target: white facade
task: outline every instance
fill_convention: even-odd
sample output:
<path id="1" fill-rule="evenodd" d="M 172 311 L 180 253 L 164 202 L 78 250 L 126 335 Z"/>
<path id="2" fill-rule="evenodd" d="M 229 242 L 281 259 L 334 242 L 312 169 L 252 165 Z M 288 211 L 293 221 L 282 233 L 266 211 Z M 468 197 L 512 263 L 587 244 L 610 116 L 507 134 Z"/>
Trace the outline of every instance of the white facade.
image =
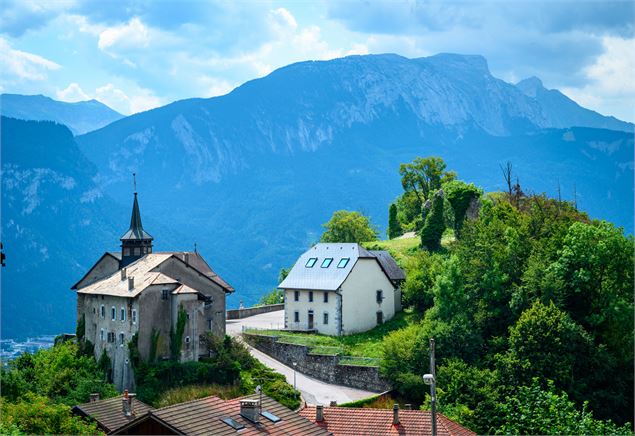
<path id="1" fill-rule="evenodd" d="M 285 293 L 285 328 L 292 330 L 311 331 L 329 335 L 343 335 L 366 331 L 393 318 L 400 307 L 401 292 L 397 281 L 392 280 L 375 253 L 366 250 L 356 244 L 317 244 L 299 258 L 288 276 L 279 286 Z M 385 265 L 387 253 L 382 253 Z"/>

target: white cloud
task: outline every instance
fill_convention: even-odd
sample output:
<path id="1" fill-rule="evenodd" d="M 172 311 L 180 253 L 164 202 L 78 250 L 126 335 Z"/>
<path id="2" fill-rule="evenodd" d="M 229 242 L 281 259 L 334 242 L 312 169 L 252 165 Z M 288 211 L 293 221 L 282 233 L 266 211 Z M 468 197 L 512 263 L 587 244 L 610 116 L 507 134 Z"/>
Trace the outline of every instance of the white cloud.
<path id="1" fill-rule="evenodd" d="M 95 94 L 96 99 L 118 111 L 125 114 L 133 114 L 155 108 L 162 104 L 161 100 L 153 94 L 150 90 L 142 88 L 135 89 L 133 93 L 128 94 L 111 83 L 109 83 L 96 89 Z"/>
<path id="2" fill-rule="evenodd" d="M 274 33 L 279 36 L 283 36 L 295 31 L 298 26 L 297 22 L 295 18 L 287 9 L 283 8 L 279 8 L 269 12 L 269 18 L 270 26 Z"/>
<path id="3" fill-rule="evenodd" d="M 77 83 L 73 82 L 66 88 L 62 90 L 57 90 L 56 95 L 57 99 L 62 101 L 69 102 L 76 102 L 89 100 L 90 96 L 84 92 L 81 88 Z"/>
<path id="4" fill-rule="evenodd" d="M 150 41 L 150 36 L 148 28 L 143 24 L 139 18 L 135 17 L 125 24 L 108 28 L 100 33 L 99 37 L 98 46 L 101 50 L 112 54 L 113 51 L 134 49 L 147 47 Z"/>
<path id="5" fill-rule="evenodd" d="M 609 114 L 628 121 L 635 121 L 633 102 L 635 98 L 635 77 L 633 73 L 635 69 L 635 39 L 626 39 L 615 37 L 603 37 L 603 43 L 605 50 L 596 60 L 593 64 L 584 69 L 584 73 L 589 80 L 583 87 L 563 87 L 561 91 L 583 106 L 593 109 L 603 114 Z"/>
<path id="6" fill-rule="evenodd" d="M 47 73 L 53 70 L 57 70 L 61 68 L 59 64 L 35 54 L 18 50 L 12 48 L 8 41 L 0 37 L 0 70 L 2 70 L 2 81 L 18 80 L 29 81 L 42 81 L 47 79 Z"/>

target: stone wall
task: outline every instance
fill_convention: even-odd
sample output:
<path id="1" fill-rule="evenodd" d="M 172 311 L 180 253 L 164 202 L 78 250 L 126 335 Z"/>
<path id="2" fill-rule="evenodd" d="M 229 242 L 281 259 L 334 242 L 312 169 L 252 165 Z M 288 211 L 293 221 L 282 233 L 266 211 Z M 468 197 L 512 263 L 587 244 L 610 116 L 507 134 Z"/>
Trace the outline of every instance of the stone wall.
<path id="1" fill-rule="evenodd" d="M 340 356 L 334 356 L 314 354 L 310 354 L 309 347 L 303 345 L 279 343 L 276 337 L 253 334 L 243 333 L 244 340 L 254 347 L 290 367 L 296 362 L 296 370 L 300 372 L 328 383 L 376 392 L 383 392 L 392 389 L 389 383 L 379 375 L 379 368 L 372 366 L 363 366 L 340 364 Z"/>
<path id="2" fill-rule="evenodd" d="M 284 310 L 284 303 L 280 304 L 266 305 L 260 306 L 241 309 L 227 310 L 226 313 L 226 319 L 230 320 L 235 319 L 239 319 L 259 314 L 282 310 Z"/>

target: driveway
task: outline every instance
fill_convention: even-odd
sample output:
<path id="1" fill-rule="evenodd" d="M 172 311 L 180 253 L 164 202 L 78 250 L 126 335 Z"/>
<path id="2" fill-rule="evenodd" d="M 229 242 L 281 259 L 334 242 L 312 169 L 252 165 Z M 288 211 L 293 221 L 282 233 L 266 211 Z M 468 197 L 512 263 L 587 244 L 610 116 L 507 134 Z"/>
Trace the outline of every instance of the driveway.
<path id="1" fill-rule="evenodd" d="M 339 404 L 358 400 L 372 396 L 376 393 L 323 382 L 299 372 L 295 371 L 295 386 L 301 393 L 304 400 L 309 404 L 316 404 L 329 405 L 331 401 L 335 401 Z M 276 311 L 237 320 L 226 320 L 226 333 L 231 336 L 239 336 L 244 326 L 265 329 L 281 329 L 284 324 L 284 311 Z M 252 355 L 262 363 L 277 372 L 283 374 L 289 384 L 294 385 L 294 370 L 260 351 L 248 346 Z"/>

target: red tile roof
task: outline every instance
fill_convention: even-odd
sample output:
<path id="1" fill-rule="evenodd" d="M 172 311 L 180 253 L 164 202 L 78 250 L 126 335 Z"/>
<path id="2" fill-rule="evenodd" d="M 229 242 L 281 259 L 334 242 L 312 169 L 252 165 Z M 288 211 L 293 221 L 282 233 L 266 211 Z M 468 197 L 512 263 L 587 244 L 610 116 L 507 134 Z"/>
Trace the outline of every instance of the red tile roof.
<path id="1" fill-rule="evenodd" d="M 250 396 L 228 400 L 223 400 L 214 396 L 207 397 L 154 410 L 122 429 L 120 433 L 127 434 L 134 433 L 136 427 L 142 424 L 144 420 L 152 419 L 164 427 L 178 434 L 197 435 L 299 435 L 330 435 L 328 431 L 306 419 L 265 395 L 262 396 L 262 412 L 269 412 L 281 419 L 275 423 L 260 415 L 260 424 L 255 424 L 240 415 L 240 399 L 259 399 L 259 395 L 250 395 Z M 225 418 L 231 418 L 246 428 L 237 430 L 222 421 Z"/>
<path id="2" fill-rule="evenodd" d="M 431 420 L 431 415 L 430 411 L 410 410 L 399 410 L 399 425 L 393 425 L 393 411 L 388 409 L 353 408 L 337 407 L 323 407 L 324 421 L 315 423 L 332 433 L 336 436 L 369 436 L 398 435 L 432 435 Z M 475 436 L 475 433 L 450 420 L 441 414 L 437 413 L 437 435 L 442 436 Z M 307 406 L 298 413 L 309 420 L 316 422 L 316 406 Z"/>

